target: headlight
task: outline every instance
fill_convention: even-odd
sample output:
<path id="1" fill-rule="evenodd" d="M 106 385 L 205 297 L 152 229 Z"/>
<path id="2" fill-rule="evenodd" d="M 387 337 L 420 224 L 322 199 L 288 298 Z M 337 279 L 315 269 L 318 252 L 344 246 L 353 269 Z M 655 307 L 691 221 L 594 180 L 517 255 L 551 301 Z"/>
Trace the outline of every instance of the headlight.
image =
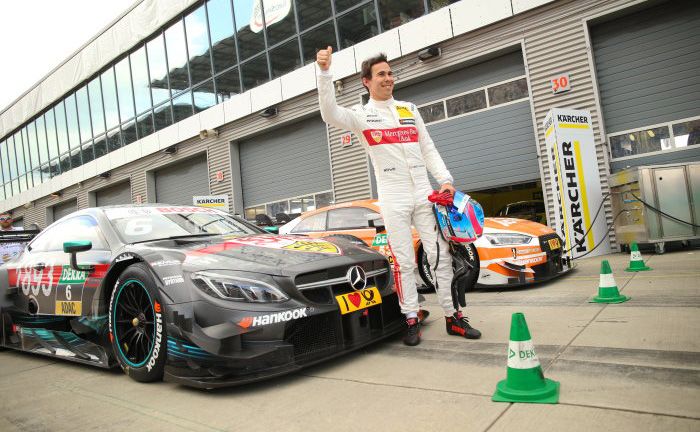
<path id="1" fill-rule="evenodd" d="M 256 303 L 261 303 L 282 302 L 288 300 L 288 296 L 278 289 L 264 282 L 237 277 L 209 272 L 196 272 L 191 275 L 191 279 L 198 288 L 211 296 L 227 300 Z"/>
<path id="2" fill-rule="evenodd" d="M 485 234 L 485 237 L 489 240 L 491 244 L 496 245 L 521 245 L 529 243 L 533 237 L 526 235 L 522 234 L 510 233 L 495 233 L 491 234 Z"/>

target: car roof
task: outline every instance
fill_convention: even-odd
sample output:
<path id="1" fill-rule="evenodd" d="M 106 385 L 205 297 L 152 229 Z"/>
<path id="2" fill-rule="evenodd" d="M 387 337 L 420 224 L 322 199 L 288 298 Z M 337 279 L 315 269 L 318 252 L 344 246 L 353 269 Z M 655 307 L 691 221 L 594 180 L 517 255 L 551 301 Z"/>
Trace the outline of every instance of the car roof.
<path id="1" fill-rule="evenodd" d="M 319 213 L 331 210 L 336 209 L 351 207 L 363 207 L 372 209 L 378 211 L 380 210 L 378 200 L 374 199 L 367 199 L 363 200 L 359 200 L 335 204 L 324 207 L 306 212 L 299 216 L 302 219 L 312 216 Z"/>

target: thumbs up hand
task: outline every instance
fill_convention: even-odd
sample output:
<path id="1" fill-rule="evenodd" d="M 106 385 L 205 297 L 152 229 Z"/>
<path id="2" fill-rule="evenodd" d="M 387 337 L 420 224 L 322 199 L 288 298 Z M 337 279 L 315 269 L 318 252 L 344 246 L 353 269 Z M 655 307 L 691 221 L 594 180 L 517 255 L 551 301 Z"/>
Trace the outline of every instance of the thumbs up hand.
<path id="1" fill-rule="evenodd" d="M 322 71 L 327 71 L 330 67 L 331 63 L 332 51 L 332 47 L 328 45 L 327 49 L 322 49 L 317 52 L 317 63 L 319 67 Z"/>

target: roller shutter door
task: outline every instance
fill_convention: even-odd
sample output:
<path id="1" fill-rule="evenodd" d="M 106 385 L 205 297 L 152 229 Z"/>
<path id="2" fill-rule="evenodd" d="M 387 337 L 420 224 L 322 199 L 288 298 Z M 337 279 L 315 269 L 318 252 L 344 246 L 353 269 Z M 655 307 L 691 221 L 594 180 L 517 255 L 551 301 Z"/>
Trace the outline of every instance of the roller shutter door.
<path id="1" fill-rule="evenodd" d="M 332 189 L 328 143 L 325 123 L 318 117 L 313 117 L 240 143 L 239 147 L 243 196 L 245 207 Z"/>
<path id="2" fill-rule="evenodd" d="M 129 182 L 124 182 L 107 188 L 96 191 L 95 196 L 97 206 L 104 206 L 122 204 L 129 204 L 132 202 L 131 197 L 131 190 Z"/>
<path id="3" fill-rule="evenodd" d="M 427 128 L 441 156 L 455 179 L 455 186 L 460 190 L 473 191 L 539 180 L 540 176 L 529 96 L 519 101 L 492 107 L 450 119 L 428 124 Z M 397 90 L 395 94 L 396 99 L 410 101 L 419 106 L 441 99 L 448 99 L 452 96 L 524 76 L 525 71 L 521 52 L 514 52 L 412 86 Z"/>
<path id="4" fill-rule="evenodd" d="M 185 160 L 156 171 L 154 176 L 155 180 L 156 202 L 166 204 L 189 205 L 193 205 L 193 196 L 204 195 L 210 195 L 206 154 L 195 158 Z"/>
<path id="5" fill-rule="evenodd" d="M 592 42 L 601 104 L 607 134 L 625 132 L 698 116 L 700 112 L 700 4 L 696 1 L 673 1 L 593 26 L 590 31 Z M 700 148 L 677 152 L 661 153 L 612 163 L 613 170 L 628 165 L 671 163 L 700 159 Z"/>
<path id="6" fill-rule="evenodd" d="M 71 200 L 66 202 L 53 206 L 53 219 L 54 221 L 58 220 L 63 217 L 76 211 L 77 209 L 77 200 Z"/>

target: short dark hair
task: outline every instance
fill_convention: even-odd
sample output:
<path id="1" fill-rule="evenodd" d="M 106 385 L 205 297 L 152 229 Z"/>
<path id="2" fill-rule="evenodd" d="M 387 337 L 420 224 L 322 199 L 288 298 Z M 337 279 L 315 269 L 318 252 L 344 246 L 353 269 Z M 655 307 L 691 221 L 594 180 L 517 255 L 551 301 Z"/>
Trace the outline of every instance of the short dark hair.
<path id="1" fill-rule="evenodd" d="M 369 58 L 363 61 L 361 65 L 361 78 L 365 78 L 370 79 L 372 78 L 372 72 L 371 70 L 373 66 L 379 63 L 383 63 L 383 62 L 388 64 L 388 60 L 385 53 L 380 53 L 377 55 Z"/>

